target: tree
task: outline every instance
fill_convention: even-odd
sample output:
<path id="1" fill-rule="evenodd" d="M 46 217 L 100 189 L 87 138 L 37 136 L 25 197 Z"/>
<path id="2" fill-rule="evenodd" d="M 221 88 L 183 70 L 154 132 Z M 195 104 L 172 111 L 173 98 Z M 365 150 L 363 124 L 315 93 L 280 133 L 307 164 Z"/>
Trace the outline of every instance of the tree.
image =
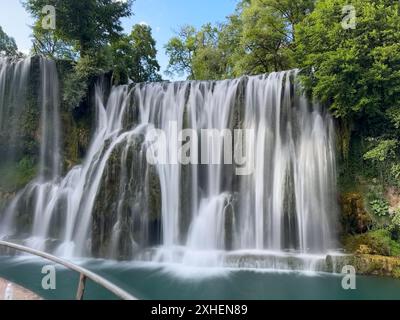
<path id="1" fill-rule="evenodd" d="M 51 58 L 73 60 L 77 60 L 78 56 L 78 52 L 70 45 L 64 41 L 60 39 L 58 35 L 52 30 L 46 30 L 41 27 L 40 21 L 38 21 L 33 29 L 33 41 L 32 53 L 35 55 L 42 55 Z"/>
<path id="2" fill-rule="evenodd" d="M 299 65 L 303 70 L 302 82 L 305 87 L 312 95 L 323 103 L 328 104 L 336 116 L 342 118 L 359 118 L 364 116 L 369 118 L 379 116 L 383 118 L 390 114 L 385 110 L 399 109 L 400 97 L 400 28 L 399 5 L 390 0 L 352 0 L 356 15 L 356 28 L 344 28 L 342 24 L 343 18 L 342 9 L 347 4 L 347 0 L 327 0 L 317 2 L 316 9 L 297 27 L 297 60 Z"/>
<path id="3" fill-rule="evenodd" d="M 242 51 L 235 67 L 235 74 L 256 74 L 289 69 L 294 66 L 293 53 L 295 36 L 294 33 L 295 25 L 304 19 L 304 18 L 313 8 L 314 1 L 310 0 L 245 0 L 240 3 L 238 11 L 242 26 L 243 24 L 240 44 Z"/>
<path id="4" fill-rule="evenodd" d="M 197 80 L 215 80 L 223 78 L 226 73 L 227 64 L 226 53 L 220 45 L 220 38 L 222 26 L 216 27 L 206 23 L 196 34 L 196 48 L 193 55 L 192 64 L 193 73 Z"/>
<path id="5" fill-rule="evenodd" d="M 128 78 L 134 82 L 138 82 L 161 81 L 162 79 L 158 72 L 161 70 L 156 58 L 157 52 L 156 47 L 156 43 L 152 35 L 151 27 L 142 24 L 138 24 L 133 27 L 131 34 L 123 37 L 112 45 L 113 56 L 114 60 L 114 73 L 116 78 L 116 82 L 123 83 L 127 82 Z"/>
<path id="6" fill-rule="evenodd" d="M 18 49 L 14 39 L 13 38 L 8 36 L 3 30 L 1 26 L 0 27 L 0 56 L 6 56 L 17 57 L 21 55 L 18 51 Z"/>
<path id="7" fill-rule="evenodd" d="M 247 74 L 251 75 L 289 69 L 294 66 L 295 33 L 295 25 L 304 19 L 312 10 L 314 6 L 314 0 L 241 0 L 238 5 L 234 14 L 229 17 L 226 23 L 215 26 L 208 24 L 204 25 L 199 31 L 190 26 L 185 26 L 179 31 L 178 35 L 170 40 L 166 47 L 166 52 L 170 59 L 168 69 L 169 74 L 188 75 L 189 79 L 219 79 Z"/>
<path id="8" fill-rule="evenodd" d="M 245 51 L 241 45 L 241 36 L 243 31 L 243 27 L 239 12 L 240 8 L 238 8 L 234 14 L 228 17 L 228 21 L 222 25 L 221 29 L 219 33 L 219 46 L 220 50 L 224 53 L 226 66 L 224 78 L 231 78 L 236 77 L 242 74 L 235 72 L 238 70 L 234 67 L 237 63 L 245 53 Z"/>
<path id="9" fill-rule="evenodd" d="M 172 38 L 166 46 L 166 52 L 170 59 L 167 71 L 168 74 L 188 75 L 188 78 L 194 80 L 215 80 L 224 78 L 227 72 L 228 64 L 227 53 L 221 45 L 220 37 L 224 25 L 216 26 L 209 24 L 204 24 L 198 32 L 193 26 L 186 26 L 182 27 L 177 37 Z"/>
<path id="10" fill-rule="evenodd" d="M 180 76 L 187 74 L 189 79 L 195 79 L 192 63 L 193 56 L 196 49 L 196 31 L 194 27 L 187 25 L 181 28 L 177 35 L 170 40 L 165 47 L 167 56 L 169 56 L 169 62 L 166 74 L 171 75 L 177 74 Z"/>
<path id="11" fill-rule="evenodd" d="M 118 38 L 123 30 L 121 24 L 120 19 L 131 15 L 131 8 L 132 0 L 123 1 L 107 0 L 70 0 L 66 1 L 62 0 L 28 0 L 24 3 L 26 8 L 38 21 L 42 21 L 46 14 L 42 13 L 42 9 L 47 5 L 53 5 L 56 9 L 56 22 L 55 37 L 70 45 L 76 46 L 81 56 L 92 52 Z"/>

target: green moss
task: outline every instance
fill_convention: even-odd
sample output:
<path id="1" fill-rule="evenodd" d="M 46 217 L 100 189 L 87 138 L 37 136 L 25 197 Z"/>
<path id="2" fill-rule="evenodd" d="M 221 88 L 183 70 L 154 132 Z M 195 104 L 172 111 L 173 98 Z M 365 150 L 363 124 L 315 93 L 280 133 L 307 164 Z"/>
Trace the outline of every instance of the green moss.
<path id="1" fill-rule="evenodd" d="M 371 229 L 372 225 L 372 219 L 369 213 L 365 210 L 364 198 L 362 194 L 357 192 L 353 192 L 347 193 L 341 195 L 340 201 L 341 209 L 341 221 L 345 234 L 358 234 L 363 233 Z"/>
<path id="2" fill-rule="evenodd" d="M 72 61 L 57 60 L 57 68 L 59 73 L 61 97 L 65 98 L 61 100 L 61 113 L 63 137 L 63 148 L 64 168 L 68 171 L 74 166 L 80 163 L 85 156 L 89 145 L 94 116 L 90 107 L 91 103 L 89 97 L 91 97 L 93 88 L 89 86 L 89 83 L 82 84 L 78 82 L 76 85 L 79 87 L 79 91 L 85 89 L 85 93 L 78 93 L 74 98 L 78 101 L 66 100 L 65 96 L 69 96 L 74 95 L 73 91 L 71 87 L 70 79 L 75 73 L 75 65 Z M 86 98 L 80 101 L 84 95 Z"/>
<path id="3" fill-rule="evenodd" d="M 385 229 L 381 229 L 379 230 L 371 231 L 362 235 L 346 236 L 343 239 L 343 245 L 347 252 L 352 253 L 369 253 L 374 255 L 393 256 L 400 256 L 400 243 L 395 241 L 391 239 L 391 235 L 389 231 Z M 360 252 L 362 251 L 368 251 L 366 252 Z"/>
<path id="4" fill-rule="evenodd" d="M 399 279 L 400 277 L 400 267 L 398 267 L 394 269 L 393 272 L 393 276 L 394 278 Z"/>
<path id="5" fill-rule="evenodd" d="M 27 156 L 23 158 L 17 163 L 5 163 L 0 166 L 0 175 L 2 178 L 0 181 L 0 190 L 6 192 L 12 192 L 22 188 L 23 187 L 36 176 L 37 170 L 37 166 L 33 158 Z"/>

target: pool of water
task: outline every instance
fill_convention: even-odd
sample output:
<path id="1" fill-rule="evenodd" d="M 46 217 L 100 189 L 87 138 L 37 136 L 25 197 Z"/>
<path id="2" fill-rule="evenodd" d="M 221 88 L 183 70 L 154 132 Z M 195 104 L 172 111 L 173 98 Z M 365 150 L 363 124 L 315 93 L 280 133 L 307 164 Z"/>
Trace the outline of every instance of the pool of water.
<path id="1" fill-rule="evenodd" d="M 193 268 L 174 265 L 131 262 L 115 262 L 100 260 L 80 260 L 75 262 L 95 272 L 116 284 L 140 299 L 158 299 L 162 300 L 175 299 L 203 300 L 220 299 L 235 299 L 274 300 L 323 299 L 327 300 L 340 299 L 352 300 L 367 299 L 400 299 L 400 281 L 392 278 L 356 276 L 356 290 L 343 290 L 342 285 L 342 276 L 323 273 L 283 272 L 278 272 L 270 270 L 244 269 Z M 19 257 L 0 257 L 0 277 L 5 278 L 29 289 L 47 299 L 74 299 L 79 275 L 56 265 L 56 290 L 44 290 L 41 285 L 42 279 L 45 275 L 41 273 L 43 266 L 50 264 L 46 261 L 35 258 Z M 97 285 L 88 280 L 85 299 L 115 299 L 115 297 Z"/>

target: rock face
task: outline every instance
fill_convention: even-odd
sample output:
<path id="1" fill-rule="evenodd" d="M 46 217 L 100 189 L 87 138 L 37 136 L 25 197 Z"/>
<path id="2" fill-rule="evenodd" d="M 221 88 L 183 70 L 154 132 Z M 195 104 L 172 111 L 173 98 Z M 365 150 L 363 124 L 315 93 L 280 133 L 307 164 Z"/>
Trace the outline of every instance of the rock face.
<path id="1" fill-rule="evenodd" d="M 364 254 L 355 254 L 357 255 L 337 256 L 327 256 L 327 263 L 330 269 L 334 272 L 340 273 L 343 267 L 347 265 L 352 265 L 355 269 L 357 274 L 364 275 L 387 276 L 396 278 L 400 278 L 400 257 L 390 257 L 378 255 Z"/>
<path id="2" fill-rule="evenodd" d="M 359 193 L 353 192 L 351 193 L 347 193 L 341 196 L 340 202 L 342 211 L 341 218 L 342 225 L 346 234 L 358 234 L 366 232 L 370 228 L 372 224 L 372 220 L 370 216 L 366 210 L 364 206 L 364 201 L 362 195 Z"/>
<path id="3" fill-rule="evenodd" d="M 155 168 L 148 165 L 141 150 L 144 137 L 139 135 L 126 145 L 118 145 L 111 154 L 104 172 L 100 189 L 96 198 L 92 222 L 92 254 L 96 257 L 102 257 L 106 256 L 118 259 L 130 259 L 136 250 L 153 244 L 159 244 L 158 234 L 160 229 L 161 206 L 159 201 L 161 190 Z"/>

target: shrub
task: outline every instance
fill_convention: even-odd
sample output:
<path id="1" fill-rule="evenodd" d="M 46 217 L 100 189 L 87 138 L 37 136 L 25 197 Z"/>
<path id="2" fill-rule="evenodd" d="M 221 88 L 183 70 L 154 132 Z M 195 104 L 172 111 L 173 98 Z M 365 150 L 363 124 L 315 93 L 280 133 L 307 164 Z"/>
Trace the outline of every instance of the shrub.
<path id="1" fill-rule="evenodd" d="M 400 256 L 400 244 L 397 242 L 391 239 L 391 234 L 389 230 L 383 229 L 373 231 L 360 235 L 348 236 L 344 238 L 344 246 L 347 251 L 351 253 L 359 253 L 360 246 L 368 248 L 369 254 L 373 254 L 387 256 Z"/>
<path id="2" fill-rule="evenodd" d="M 377 199 L 372 201 L 371 200 L 370 205 L 371 209 L 374 214 L 379 217 L 385 217 L 388 215 L 389 211 L 389 205 L 387 202 L 387 201 L 381 199 Z"/>
<path id="3" fill-rule="evenodd" d="M 391 238 L 396 241 L 398 241 L 400 238 L 400 208 L 398 209 L 397 209 L 391 221 L 391 223 L 389 227 L 389 230 L 391 234 Z"/>

